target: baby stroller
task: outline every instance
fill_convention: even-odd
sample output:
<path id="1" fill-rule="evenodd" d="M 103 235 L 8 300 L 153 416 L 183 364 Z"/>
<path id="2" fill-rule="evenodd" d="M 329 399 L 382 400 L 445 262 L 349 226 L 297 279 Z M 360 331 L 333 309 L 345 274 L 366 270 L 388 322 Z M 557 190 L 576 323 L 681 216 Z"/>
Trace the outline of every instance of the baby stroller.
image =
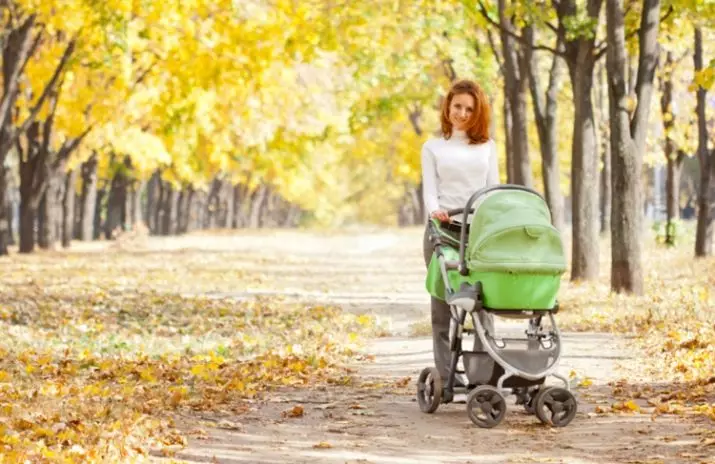
<path id="1" fill-rule="evenodd" d="M 561 338 L 553 316 L 559 310 L 556 298 L 560 284 L 560 279 L 567 266 L 560 234 L 552 224 L 548 205 L 539 193 L 521 186 L 508 184 L 483 188 L 470 197 L 464 208 L 448 211 L 450 217 L 463 216 L 459 237 L 450 235 L 438 220 L 428 222 L 430 239 L 434 250 L 427 272 L 426 287 L 431 295 L 447 302 L 451 313 L 449 336 L 451 362 L 447 379 L 443 381 L 435 367 L 424 368 L 418 379 L 417 396 L 420 409 L 426 413 L 434 413 L 441 403 L 452 403 L 455 393 L 467 393 L 466 407 L 469 418 L 479 427 L 493 428 L 503 420 L 506 412 L 505 394 L 516 394 L 516 402 L 543 422 L 558 427 L 567 426 L 577 414 L 577 401 L 570 391 L 568 379 L 556 373 L 561 351 Z M 494 316 L 529 321 L 524 336 L 516 338 L 497 337 L 491 323 Z M 462 334 L 473 334 L 475 343 L 472 351 L 462 350 Z M 566 387 L 545 386 L 545 379 L 552 375 L 561 380 Z M 466 375 L 465 387 L 456 387 L 456 374 Z M 471 318 L 474 329 L 468 329 L 465 325 L 467 314 Z M 457 370 L 460 357 L 465 370 Z M 550 323 L 548 328 L 542 324 L 547 317 Z M 472 214 L 471 226 L 466 220 Z"/>

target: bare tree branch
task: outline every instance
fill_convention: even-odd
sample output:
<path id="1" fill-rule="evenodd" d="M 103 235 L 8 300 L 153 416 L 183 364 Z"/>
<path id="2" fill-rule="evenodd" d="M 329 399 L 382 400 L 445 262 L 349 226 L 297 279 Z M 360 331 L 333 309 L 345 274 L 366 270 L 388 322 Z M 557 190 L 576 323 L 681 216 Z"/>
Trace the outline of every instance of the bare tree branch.
<path id="1" fill-rule="evenodd" d="M 595 49 L 598 51 L 595 53 L 596 61 L 600 60 L 604 55 L 607 51 L 606 39 L 595 46 Z M 628 33 L 626 37 L 626 41 L 628 41 L 634 37 L 640 34 L 640 27 Z M 661 23 L 667 19 L 674 11 L 672 4 L 668 10 L 660 19 Z M 626 11 L 632 6 L 629 4 L 626 9 Z"/>
<path id="2" fill-rule="evenodd" d="M 552 53 L 566 58 L 568 56 L 563 52 L 551 47 L 543 45 L 529 45 L 528 41 L 523 37 L 504 27 L 489 16 L 487 11 L 481 0 L 479 0 L 478 3 L 481 14 L 491 25 L 519 41 L 522 45 L 529 46 L 534 50 L 541 50 L 548 51 Z"/>
<path id="3" fill-rule="evenodd" d="M 492 35 L 492 31 L 488 29 L 487 34 L 489 43 L 498 65 L 500 73 L 503 77 L 504 73 L 504 67 L 498 51 L 498 48 Z"/>

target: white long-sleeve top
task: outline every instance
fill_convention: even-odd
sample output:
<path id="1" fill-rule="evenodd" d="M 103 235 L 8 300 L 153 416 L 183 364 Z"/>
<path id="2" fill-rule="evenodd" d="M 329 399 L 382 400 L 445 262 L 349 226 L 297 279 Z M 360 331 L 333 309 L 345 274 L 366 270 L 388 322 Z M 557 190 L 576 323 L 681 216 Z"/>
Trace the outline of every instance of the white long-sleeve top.
<path id="1" fill-rule="evenodd" d="M 443 137 L 430 139 L 423 144 L 421 155 L 423 188 L 423 198 L 426 212 L 428 216 L 434 211 L 440 209 L 446 210 L 465 207 L 468 199 L 476 191 L 487 186 L 499 184 L 499 174 L 496 144 L 492 139 L 482 144 L 474 145 L 468 144 L 468 139 L 464 131 L 455 130 L 449 140 Z"/>

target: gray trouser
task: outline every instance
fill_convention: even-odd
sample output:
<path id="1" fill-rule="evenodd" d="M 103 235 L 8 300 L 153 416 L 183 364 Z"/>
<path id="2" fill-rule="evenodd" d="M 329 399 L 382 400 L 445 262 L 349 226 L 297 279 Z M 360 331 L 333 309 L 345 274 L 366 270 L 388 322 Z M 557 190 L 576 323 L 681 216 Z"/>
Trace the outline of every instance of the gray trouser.
<path id="1" fill-rule="evenodd" d="M 448 377 L 449 368 L 451 360 L 451 352 L 449 346 L 449 331 L 451 315 L 449 306 L 446 302 L 431 296 L 431 319 L 433 339 L 433 353 L 435 366 L 444 380 Z M 432 256 L 433 250 L 432 245 L 429 240 L 429 233 L 426 228 L 423 240 L 423 253 L 426 267 L 428 267 Z M 493 333 L 493 316 L 490 314 L 480 320 L 487 330 Z M 483 351 L 482 345 L 479 337 L 475 335 L 474 346 L 473 351 Z"/>

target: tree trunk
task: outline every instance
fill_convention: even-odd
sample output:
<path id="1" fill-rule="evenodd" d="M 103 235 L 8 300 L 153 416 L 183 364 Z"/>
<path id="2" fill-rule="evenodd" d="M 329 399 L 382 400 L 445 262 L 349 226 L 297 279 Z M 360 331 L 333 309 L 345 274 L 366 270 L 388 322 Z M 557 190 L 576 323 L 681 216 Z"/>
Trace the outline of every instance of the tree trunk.
<path id="1" fill-rule="evenodd" d="M 196 229 L 196 212 L 197 194 L 193 186 L 189 186 L 187 196 L 185 208 L 186 220 L 185 227 L 183 233 L 188 233 Z"/>
<path id="2" fill-rule="evenodd" d="M 2 162 L 0 160 L 0 256 L 7 255 L 12 235 L 12 230 L 11 205 L 8 192 L 9 188 L 9 173 L 5 168 Z"/>
<path id="3" fill-rule="evenodd" d="M 114 239 L 118 233 L 125 229 L 128 213 L 127 208 L 127 194 L 128 180 L 126 172 L 123 167 L 119 167 L 116 171 L 111 181 L 107 206 L 107 215 L 105 225 L 105 237 L 108 239 Z"/>
<path id="4" fill-rule="evenodd" d="M 600 151 L 601 166 L 600 173 L 600 234 L 610 234 L 611 228 L 611 202 L 612 198 L 611 171 L 611 150 L 609 120 L 609 114 L 610 110 L 608 96 L 608 89 L 606 85 L 605 78 L 606 71 L 604 66 L 599 65 L 597 68 L 597 83 L 595 92 L 598 103 L 598 143 Z"/>
<path id="5" fill-rule="evenodd" d="M 208 207 L 208 196 L 206 192 L 202 191 L 195 192 L 195 201 L 192 208 L 195 215 L 195 219 L 193 229 L 198 230 L 206 229 L 208 226 L 208 219 L 207 215 Z"/>
<path id="6" fill-rule="evenodd" d="M 65 178 L 64 167 L 65 163 L 62 162 L 57 165 L 50 167 L 48 174 L 47 185 L 45 192 L 41 201 L 38 213 L 38 245 L 43 249 L 51 249 L 60 238 L 61 226 L 62 198 L 64 197 L 64 188 Z"/>
<path id="7" fill-rule="evenodd" d="M 260 221 L 262 214 L 262 210 L 269 190 L 267 186 L 263 184 L 260 184 L 251 196 L 251 200 L 248 227 L 254 229 L 259 228 L 261 224 Z"/>
<path id="8" fill-rule="evenodd" d="M 611 227 L 612 203 L 613 192 L 612 191 L 612 162 L 610 136 L 610 131 L 606 131 L 603 138 L 602 149 L 602 167 L 600 191 L 601 195 L 600 199 L 601 203 L 600 207 L 601 215 L 601 234 L 610 233 Z"/>
<path id="9" fill-rule="evenodd" d="M 94 211 L 93 216 L 93 221 L 92 238 L 97 241 L 101 236 L 102 228 L 102 217 L 103 201 L 106 194 L 105 188 L 101 188 L 96 190 L 95 202 L 93 207 Z"/>
<path id="10" fill-rule="evenodd" d="M 96 153 L 81 165 L 82 187 L 81 193 L 80 238 L 83 241 L 92 241 L 95 237 L 94 233 L 95 227 L 95 215 L 97 200 L 97 166 L 98 162 Z"/>
<path id="11" fill-rule="evenodd" d="M 572 36 L 567 32 L 569 20 L 580 15 L 579 11 L 584 9 L 578 6 L 576 0 L 561 0 L 554 3 L 559 20 L 558 35 L 564 46 L 566 61 L 569 69 L 574 105 L 574 114 L 572 148 L 571 187 L 572 222 L 572 258 L 571 281 L 596 280 L 599 274 L 599 212 L 598 163 L 592 94 L 593 78 L 595 62 L 598 57 L 595 46 L 595 34 L 603 0 L 587 0 L 583 13 L 594 22 L 594 34 Z"/>
<path id="12" fill-rule="evenodd" d="M 660 15 L 660 0 L 645 0 L 641 20 L 639 43 L 640 50 L 635 92 L 638 103 L 631 119 L 632 108 L 627 77 L 628 63 L 625 35 L 625 15 L 623 9 L 623 0 L 606 0 L 608 45 L 607 56 L 607 70 L 608 74 L 612 160 L 612 178 L 613 186 L 611 252 L 612 259 L 611 274 L 611 289 L 616 292 L 626 292 L 638 295 L 643 293 L 642 245 L 641 235 L 643 220 L 642 196 L 642 161 L 657 54 L 657 38 Z"/>
<path id="13" fill-rule="evenodd" d="M 7 207 L 7 213 L 6 213 L 8 229 L 7 234 L 8 245 L 13 246 L 17 244 L 15 236 L 17 227 L 15 227 L 16 223 L 16 207 L 19 207 L 19 197 L 19 192 L 12 182 L 9 183 L 10 190 Z"/>
<path id="14" fill-rule="evenodd" d="M 35 223 L 38 208 L 47 188 L 46 179 L 48 175 L 47 157 L 45 152 L 46 146 L 40 142 L 40 124 L 36 122 L 31 124 L 26 133 L 27 143 L 27 149 L 23 151 L 19 142 L 17 145 L 20 161 L 19 165 L 21 205 L 20 232 L 20 253 L 32 253 L 36 244 Z"/>
<path id="15" fill-rule="evenodd" d="M 561 73 L 562 61 L 559 56 L 554 55 L 549 75 L 549 81 L 545 96 L 540 89 L 538 61 L 531 46 L 526 46 L 525 51 L 525 61 L 527 69 L 542 159 L 542 174 L 546 199 L 551 211 L 553 225 L 561 232 L 565 231 L 564 202 L 560 184 L 560 170 L 558 152 L 557 117 L 557 103 L 558 91 L 561 84 Z M 524 29 L 525 36 L 532 46 L 534 42 L 534 33 L 533 26 L 529 26 Z"/>
<path id="16" fill-rule="evenodd" d="M 32 14 L 27 16 L 19 26 L 14 28 L 6 27 L 4 31 L 5 38 L 2 42 L 2 69 L 3 93 L 0 99 L 0 256 L 7 255 L 12 236 L 11 223 L 5 206 L 8 202 L 7 193 L 8 182 L 5 161 L 18 135 L 12 115 L 15 109 L 21 75 L 28 56 L 32 54 L 33 46 L 32 33 L 35 25 L 36 15 Z"/>
<path id="17" fill-rule="evenodd" d="M 661 109 L 665 138 L 664 149 L 667 165 L 666 190 L 666 216 L 665 245 L 674 246 L 676 241 L 675 230 L 675 223 L 680 213 L 680 183 L 682 164 L 685 158 L 685 153 L 678 149 L 672 135 L 675 124 L 675 117 L 672 111 L 673 85 L 672 74 L 674 63 L 672 52 L 667 51 L 663 72 L 662 84 Z"/>
<path id="18" fill-rule="evenodd" d="M 598 279 L 599 269 L 599 232 L 598 161 L 593 108 L 591 94 L 593 71 L 593 61 L 587 57 L 579 64 L 570 64 L 570 71 L 575 109 L 572 149 L 571 185 L 572 207 L 572 264 L 571 281 Z"/>
<path id="19" fill-rule="evenodd" d="M 278 222 L 277 214 L 279 214 L 279 206 L 282 199 L 278 193 L 274 189 L 270 188 L 268 192 L 267 198 L 264 204 L 263 210 L 261 215 L 262 219 L 260 225 L 262 227 L 272 228 L 277 226 Z"/>
<path id="20" fill-rule="evenodd" d="M 177 203 L 178 214 L 177 219 L 177 234 L 183 234 L 188 233 L 191 229 L 193 217 L 192 211 L 194 192 L 193 187 L 189 186 L 188 188 L 182 189 L 179 195 Z"/>
<path id="21" fill-rule="evenodd" d="M 239 183 L 233 186 L 234 208 L 234 216 L 232 220 L 232 228 L 241 228 L 244 223 L 242 217 L 242 213 L 243 209 L 242 204 L 246 194 L 245 189 L 242 184 Z"/>
<path id="22" fill-rule="evenodd" d="M 510 147 L 513 158 L 514 178 L 514 183 L 533 188 L 533 180 L 529 155 L 528 140 L 528 130 L 526 108 L 526 102 L 528 89 L 524 63 L 519 56 L 518 46 L 513 38 L 502 29 L 501 34 L 504 68 L 506 97 L 508 98 L 511 118 L 511 134 Z M 505 16 L 506 0 L 498 0 L 501 27 L 514 32 L 514 27 L 510 20 Z"/>
<path id="23" fill-rule="evenodd" d="M 706 114 L 706 90 L 699 85 L 696 91 L 696 108 L 698 131 L 698 144 L 697 151 L 700 164 L 700 186 L 698 194 L 698 212 L 695 251 L 695 257 L 711 256 L 713 252 L 713 221 L 715 214 L 715 150 L 708 151 L 708 132 Z M 697 26 L 694 36 L 694 67 L 696 72 L 703 69 L 703 53 L 702 30 Z"/>
<path id="24" fill-rule="evenodd" d="M 147 186 L 147 182 L 143 180 L 135 180 L 132 186 L 131 203 L 131 210 L 132 222 L 134 226 L 140 225 L 143 221 L 144 216 L 142 212 L 142 197 L 145 190 Z"/>
<path id="25" fill-rule="evenodd" d="M 172 187 L 168 181 L 161 181 L 161 193 L 159 207 L 159 215 L 157 218 L 157 224 L 160 229 L 160 234 L 164 236 L 168 236 L 170 232 L 170 221 L 169 210 Z"/>
<path id="26" fill-rule="evenodd" d="M 504 87 L 504 100 L 503 104 L 504 114 L 503 113 L 504 123 L 505 147 L 506 159 L 507 183 L 511 184 L 515 183 L 515 162 L 512 147 L 512 121 L 510 105 L 509 106 L 508 92 L 505 85 Z"/>
<path id="27" fill-rule="evenodd" d="M 162 221 L 162 229 L 161 234 L 167 236 L 177 234 L 177 213 L 179 192 L 177 191 L 169 181 L 163 183 L 162 206 L 163 210 Z"/>
<path id="28" fill-rule="evenodd" d="M 64 196 L 62 206 L 63 206 L 62 223 L 62 246 L 66 248 L 70 247 L 75 227 L 75 206 L 76 192 L 75 187 L 77 176 L 77 170 L 75 169 L 66 174 L 65 181 Z"/>
<path id="29" fill-rule="evenodd" d="M 169 235 L 178 235 L 178 224 L 179 212 L 178 208 L 179 190 L 172 187 L 169 198 L 169 210 L 168 214 L 169 220 Z"/>
<path id="30" fill-rule="evenodd" d="M 37 232 L 36 243 L 41 249 L 49 249 L 48 237 L 50 233 L 48 229 L 49 227 L 49 217 L 47 202 L 47 191 L 42 196 L 37 209 L 35 216 Z"/>
<path id="31" fill-rule="evenodd" d="M 154 233 L 158 235 L 164 235 L 164 220 L 166 200 L 168 193 L 166 184 L 160 177 L 157 182 L 157 186 L 154 199 L 155 199 L 154 210 L 150 210 L 150 214 L 154 216 L 153 220 L 155 227 Z"/>
<path id="32" fill-rule="evenodd" d="M 216 177 L 212 182 L 208 199 L 208 229 L 214 229 L 218 228 L 221 205 L 220 194 L 222 187 L 222 181 Z"/>
<path id="33" fill-rule="evenodd" d="M 222 226 L 224 228 L 229 229 L 233 228 L 233 223 L 235 215 L 235 202 L 234 189 L 233 185 L 228 181 L 222 195 L 225 199 L 226 208 Z"/>
<path id="34" fill-rule="evenodd" d="M 301 209 L 297 205 L 291 204 L 289 207 L 288 213 L 286 217 L 285 223 L 285 227 L 289 228 L 293 228 L 298 226 L 302 212 Z"/>
<path id="35" fill-rule="evenodd" d="M 32 208 L 31 202 L 26 200 L 26 196 L 21 193 L 20 214 L 19 253 L 31 253 L 34 251 L 35 243 L 35 230 L 36 208 Z"/>
<path id="36" fill-rule="evenodd" d="M 416 225 L 424 224 L 426 217 L 426 213 L 424 208 L 423 195 L 423 185 L 421 180 L 418 185 L 412 190 L 412 199 L 414 207 L 415 207 L 413 219 L 413 224 Z"/>
<path id="37" fill-rule="evenodd" d="M 157 234 L 156 212 L 157 212 L 160 194 L 160 173 L 157 169 L 153 174 L 150 179 L 147 186 L 147 200 L 144 212 L 144 221 L 147 227 L 152 234 Z"/>

